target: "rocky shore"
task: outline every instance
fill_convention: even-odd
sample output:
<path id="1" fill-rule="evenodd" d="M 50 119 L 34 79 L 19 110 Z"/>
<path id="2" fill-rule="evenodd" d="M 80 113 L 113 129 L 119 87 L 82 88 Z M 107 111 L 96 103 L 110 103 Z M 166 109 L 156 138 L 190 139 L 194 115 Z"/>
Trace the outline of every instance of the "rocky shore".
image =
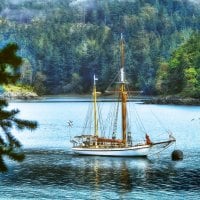
<path id="1" fill-rule="evenodd" d="M 165 104 L 182 105 L 200 105 L 200 99 L 189 98 L 177 97 L 171 96 L 167 96 L 169 97 L 153 97 L 149 99 L 146 99 L 144 103 L 149 104 Z"/>
<path id="2" fill-rule="evenodd" d="M 18 99 L 23 100 L 38 99 L 40 97 L 34 92 L 27 91 L 25 92 L 26 91 L 21 92 L 17 91 L 19 92 L 13 92 L 7 91 L 5 92 L 0 95 L 2 99 L 3 98 L 10 100 L 14 100 Z"/>

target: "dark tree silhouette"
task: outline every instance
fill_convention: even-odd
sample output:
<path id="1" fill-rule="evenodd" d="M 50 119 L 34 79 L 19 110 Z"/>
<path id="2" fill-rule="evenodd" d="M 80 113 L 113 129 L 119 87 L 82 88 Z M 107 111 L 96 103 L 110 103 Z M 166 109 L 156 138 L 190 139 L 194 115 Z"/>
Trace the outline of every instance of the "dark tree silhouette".
<path id="1" fill-rule="evenodd" d="M 20 162 L 24 160 L 25 156 L 21 148 L 21 144 L 11 133 L 12 128 L 14 127 L 19 130 L 22 130 L 26 128 L 32 130 L 36 129 L 37 127 L 37 123 L 38 122 L 19 119 L 17 117 L 18 112 L 19 114 L 19 110 L 14 109 L 10 110 L 7 110 L 8 102 L 4 99 L 0 99 L 0 171 L 3 172 L 7 171 L 7 167 L 3 159 L 5 155 L 9 157 L 11 159 Z M 18 46 L 15 44 L 8 44 L 7 46 L 0 50 L 0 84 L 16 83 L 19 78 L 19 68 L 22 63 L 22 58 L 16 55 L 17 49 L 18 51 Z"/>

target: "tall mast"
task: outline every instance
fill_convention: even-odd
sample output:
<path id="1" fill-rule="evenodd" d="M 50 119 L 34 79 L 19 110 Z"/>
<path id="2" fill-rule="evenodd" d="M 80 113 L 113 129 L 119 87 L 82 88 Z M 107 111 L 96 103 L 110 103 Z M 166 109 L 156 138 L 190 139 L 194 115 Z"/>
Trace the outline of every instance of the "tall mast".
<path id="1" fill-rule="evenodd" d="M 121 82 L 120 90 L 121 94 L 122 114 L 122 140 L 125 146 L 127 141 L 126 136 L 126 132 L 127 126 L 126 128 L 127 121 L 126 123 L 127 119 L 126 120 L 127 116 L 127 108 L 126 104 L 127 100 L 127 93 L 125 87 L 125 81 L 124 64 L 124 49 L 125 45 L 123 36 L 121 33 L 120 48 L 121 56 L 121 60 L 120 77 L 120 84 Z"/>
<path id="2" fill-rule="evenodd" d="M 94 74 L 93 92 L 93 98 L 94 106 L 93 104 L 94 108 L 94 135 L 97 136 L 98 136 L 98 126 L 97 111 L 97 101 L 96 86 L 96 81 L 98 80 L 95 76 Z"/>

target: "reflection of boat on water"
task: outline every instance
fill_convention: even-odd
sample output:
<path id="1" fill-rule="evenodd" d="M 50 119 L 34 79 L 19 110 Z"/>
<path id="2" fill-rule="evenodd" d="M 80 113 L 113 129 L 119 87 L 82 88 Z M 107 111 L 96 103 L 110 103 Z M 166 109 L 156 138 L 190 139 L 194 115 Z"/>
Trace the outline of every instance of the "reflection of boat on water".
<path id="1" fill-rule="evenodd" d="M 100 113 L 98 110 L 97 101 L 97 97 L 96 82 L 97 80 L 94 74 L 93 97 L 93 111 L 88 115 L 93 116 L 93 134 L 89 134 L 85 133 L 79 136 L 75 136 L 73 140 L 70 141 L 73 143 L 73 152 L 80 155 L 87 155 L 110 156 L 147 156 L 152 151 L 149 151 L 156 148 L 154 147 L 159 147 L 160 150 L 166 148 L 176 141 L 175 139 L 170 133 L 169 138 L 155 142 L 152 141 L 147 133 L 145 133 L 145 141 L 135 143 L 132 138 L 129 119 L 131 114 L 128 110 L 127 101 L 128 103 L 129 93 L 127 89 L 127 83 L 125 75 L 124 64 L 124 49 L 125 45 L 124 40 L 122 35 L 121 38 L 120 45 L 121 59 L 121 63 L 120 72 L 118 73 L 119 77 L 116 90 L 118 102 L 115 113 L 113 111 L 113 128 L 110 134 L 100 134 L 99 131 L 100 117 L 101 119 Z M 117 131 L 118 116 L 119 112 L 121 116 L 121 138 L 117 138 Z M 118 111 L 121 110 L 121 112 Z"/>
<path id="2" fill-rule="evenodd" d="M 147 158 L 140 158 L 138 157 L 134 159 L 130 157 L 111 157 L 89 156 L 76 156 L 76 154 L 73 158 L 73 162 L 69 165 L 68 172 L 65 176 L 70 176 L 70 180 L 72 180 L 74 187 L 86 185 L 87 182 L 87 187 L 92 188 L 92 199 L 102 199 L 102 195 L 99 197 L 99 191 L 103 189 L 105 194 L 107 190 L 112 190 L 112 192 L 119 192 L 126 193 L 132 191 L 135 187 L 139 186 L 140 187 L 148 181 L 148 177 L 150 180 L 153 170 L 151 169 L 152 165 L 152 161 Z M 111 197 L 107 199 L 116 199 L 112 196 L 109 196 Z"/>

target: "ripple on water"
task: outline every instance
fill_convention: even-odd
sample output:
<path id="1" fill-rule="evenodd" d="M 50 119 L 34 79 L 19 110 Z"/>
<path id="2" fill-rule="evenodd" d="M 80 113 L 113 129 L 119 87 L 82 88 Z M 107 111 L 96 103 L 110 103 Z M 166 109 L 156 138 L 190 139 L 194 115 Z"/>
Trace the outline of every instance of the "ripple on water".
<path id="1" fill-rule="evenodd" d="M 180 194 L 186 194 L 195 198 L 200 192 L 199 188 L 200 182 L 200 177 L 199 168 L 197 166 L 189 168 L 179 165 L 179 162 L 174 162 L 169 160 L 153 160 L 143 159 L 121 158 L 93 157 L 83 156 L 85 157 L 75 156 L 71 155 L 64 151 L 45 151 L 41 150 L 35 151 L 26 151 L 26 159 L 21 165 L 10 161 L 10 169 L 9 173 L 0 175 L 1 179 L 0 187 L 1 187 L 0 195 L 6 194 L 7 199 L 12 197 L 12 196 L 24 198 L 32 198 L 30 197 L 48 199 L 54 197 L 54 199 L 64 198 L 81 199 L 94 199 L 94 195 L 102 199 L 118 199 L 122 198 L 149 199 L 155 195 L 159 194 L 164 198 L 162 199 L 172 196 L 180 198 Z"/>

